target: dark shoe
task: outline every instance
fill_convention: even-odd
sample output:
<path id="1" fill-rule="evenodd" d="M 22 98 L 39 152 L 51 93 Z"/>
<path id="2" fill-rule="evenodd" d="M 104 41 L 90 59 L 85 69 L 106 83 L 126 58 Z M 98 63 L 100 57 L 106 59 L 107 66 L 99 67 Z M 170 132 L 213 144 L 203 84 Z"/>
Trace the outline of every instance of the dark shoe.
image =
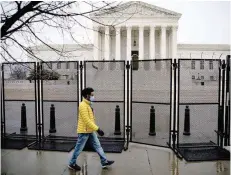
<path id="1" fill-rule="evenodd" d="M 101 168 L 106 168 L 114 163 L 114 161 L 109 161 L 109 160 L 101 166 L 103 167 Z"/>
<path id="2" fill-rule="evenodd" d="M 81 166 L 80 168 L 77 164 L 73 165 L 68 165 L 69 168 L 76 171 L 80 171 L 81 170 Z"/>

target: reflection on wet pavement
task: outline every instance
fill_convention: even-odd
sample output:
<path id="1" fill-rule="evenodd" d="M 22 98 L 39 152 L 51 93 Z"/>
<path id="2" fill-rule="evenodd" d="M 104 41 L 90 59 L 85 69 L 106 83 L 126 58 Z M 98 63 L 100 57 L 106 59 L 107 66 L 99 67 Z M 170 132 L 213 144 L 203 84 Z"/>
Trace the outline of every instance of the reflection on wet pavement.
<path id="1" fill-rule="evenodd" d="M 224 161 L 201 162 L 193 163 L 188 163 L 183 160 L 179 160 L 170 150 L 161 148 L 137 145 L 138 144 L 131 144 L 128 151 L 126 151 L 121 154 L 107 154 L 109 160 L 115 160 L 115 164 L 107 169 L 101 169 L 100 160 L 97 154 L 90 152 L 82 152 L 76 163 L 83 168 L 78 172 L 71 170 L 66 166 L 72 153 L 51 152 L 47 151 L 33 151 L 26 148 L 22 150 L 2 150 L 1 153 L 2 162 L 1 166 L 2 170 L 2 174 L 11 175 L 82 175 L 151 175 L 230 175 L 230 161 Z"/>

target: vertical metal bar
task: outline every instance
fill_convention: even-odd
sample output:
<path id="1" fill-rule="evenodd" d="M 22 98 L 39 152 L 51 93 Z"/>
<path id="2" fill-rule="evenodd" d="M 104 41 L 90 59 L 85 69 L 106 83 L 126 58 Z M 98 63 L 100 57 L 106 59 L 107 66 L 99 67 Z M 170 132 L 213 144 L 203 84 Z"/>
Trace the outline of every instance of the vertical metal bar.
<path id="1" fill-rule="evenodd" d="M 124 115 L 124 121 L 123 119 L 124 122 L 123 123 L 124 127 L 123 125 L 124 132 L 123 130 L 124 136 L 123 134 L 124 143 L 125 141 L 125 131 L 126 133 L 125 126 L 125 97 L 126 99 L 125 94 L 125 89 L 126 91 L 125 83 L 126 85 L 125 79 L 126 69 L 126 65 L 125 61 L 123 61 L 124 75 L 123 74 L 124 82 L 124 100 L 123 104 L 124 102 L 124 107 L 123 111 Z"/>
<path id="2" fill-rule="evenodd" d="M 217 117 L 218 115 L 217 120 L 217 131 L 219 131 L 219 110 L 221 103 L 221 60 L 218 61 L 219 66 L 218 64 L 219 74 L 219 78 L 218 93 L 218 104 L 219 102 L 218 107 L 218 112 Z M 220 136 L 218 132 L 217 135 L 217 145 L 220 145 Z"/>
<path id="3" fill-rule="evenodd" d="M 131 86 L 130 89 L 131 89 L 130 94 L 130 99 L 129 97 L 130 101 L 130 120 L 131 124 L 130 129 L 130 140 L 132 141 L 133 126 L 133 113 L 132 109 L 133 105 L 133 60 L 131 60 L 130 63 L 130 74 L 131 74 L 130 78 L 131 76 L 130 81 Z"/>
<path id="4" fill-rule="evenodd" d="M 84 75 L 84 88 L 86 88 L 86 81 L 87 83 L 86 78 L 86 71 L 87 73 L 86 61 L 84 61 L 84 67 L 83 65 Z"/>
<path id="5" fill-rule="evenodd" d="M 175 80 L 174 91 L 174 96 L 175 100 L 174 98 L 175 110 L 174 108 L 175 119 L 176 121 L 176 118 L 177 116 L 177 147 L 179 147 L 179 122 L 180 118 L 179 113 L 180 107 L 179 103 L 180 105 L 180 64 L 181 66 L 180 61 L 181 61 L 179 58 L 178 63 L 178 65 L 175 69 L 174 82 Z M 178 69 L 178 96 L 177 105 L 176 102 L 176 87 L 177 89 L 176 82 L 176 69 L 177 67 Z M 177 115 L 176 112 L 176 107 L 177 109 Z M 176 63 L 176 60 L 173 61 Z M 174 130 L 176 129 L 174 126 Z M 173 122 L 175 123 L 176 123 L 176 122 Z"/>
<path id="6" fill-rule="evenodd" d="M 79 69 L 79 63 L 78 61 L 76 67 L 77 65 L 77 108 L 79 105 L 79 72 L 80 74 Z"/>
<path id="7" fill-rule="evenodd" d="M 227 81 L 228 87 L 227 86 L 228 90 L 228 98 L 229 96 L 228 101 L 228 139 L 227 137 L 228 141 L 228 143 L 227 143 L 229 147 L 230 145 L 230 114 L 231 110 L 230 105 L 230 82 L 231 84 L 230 77 L 230 55 L 229 55 L 227 60 L 228 60 L 227 64 L 228 66 L 228 70 L 227 75 L 228 75 L 227 79 L 228 83 Z"/>
<path id="8" fill-rule="evenodd" d="M 228 146 L 228 142 L 229 136 L 228 138 L 229 134 L 228 132 L 229 122 L 229 110 L 228 112 L 229 108 L 228 104 L 229 102 L 228 103 L 229 99 L 229 74 L 230 64 L 229 66 L 230 62 L 229 63 L 230 59 L 230 55 L 227 55 L 226 60 L 226 71 L 225 69 L 226 73 L 226 90 L 225 95 L 226 93 L 225 108 L 226 108 L 225 113 L 225 141 L 224 145 L 227 146 Z"/>
<path id="9" fill-rule="evenodd" d="M 40 99 L 41 101 L 40 96 L 40 81 L 41 75 L 40 66 L 42 65 L 38 64 L 38 70 L 37 68 L 38 72 L 37 72 L 39 76 L 37 82 L 38 80 L 38 130 L 39 136 L 38 134 L 39 143 L 41 140 L 41 121 L 40 106 Z"/>
<path id="10" fill-rule="evenodd" d="M 4 135 L 3 133 L 4 138 L 6 135 L 6 127 L 5 112 L 5 90 L 4 75 L 4 62 L 2 65 L 2 88 L 3 86 L 2 90 L 2 94 L 3 102 L 2 100 L 3 105 L 2 103 L 3 109 L 3 124 L 4 122 L 3 130 Z"/>
<path id="11" fill-rule="evenodd" d="M 4 83 L 4 74 L 3 76 L 4 72 L 4 68 L 3 64 L 5 63 L 2 63 L 1 66 L 1 75 L 2 77 L 1 82 L 2 80 L 1 85 L 1 136 L 2 138 L 5 137 L 5 116 L 4 112 L 5 108 L 3 101 L 4 101 L 3 95 Z"/>
<path id="12" fill-rule="evenodd" d="M 34 88 L 35 102 L 35 124 L 36 138 L 37 141 L 38 137 L 38 130 L 37 126 L 38 122 L 38 119 L 37 116 L 38 118 L 37 113 L 37 101 L 38 103 L 37 98 L 37 86 L 36 79 L 37 75 L 36 77 L 37 73 L 36 69 L 37 65 L 35 61 L 34 66 L 34 70 L 35 74 L 34 79 Z"/>
<path id="13" fill-rule="evenodd" d="M 2 95 L 2 88 L 3 90 L 2 83 L 2 63 L 1 66 L 1 83 L 0 81 L 1 85 L 1 137 L 2 139 L 4 135 L 3 128 L 4 127 L 3 124 L 4 126 L 3 119 L 3 108 L 2 110 L 3 106 L 3 102 L 2 104 L 3 100 Z"/>
<path id="14" fill-rule="evenodd" d="M 220 145 L 222 149 L 223 145 L 223 141 L 224 137 L 223 138 L 224 128 L 224 115 L 225 105 L 224 107 L 225 103 L 224 104 L 225 100 L 225 67 L 224 69 L 225 64 L 225 60 L 223 60 L 222 63 L 222 117 L 221 132 L 222 135 L 220 139 Z"/>
<path id="15" fill-rule="evenodd" d="M 129 107 L 130 106 L 129 103 L 130 105 L 129 101 L 130 103 L 129 96 L 130 98 L 129 92 L 130 94 L 129 88 L 129 84 L 130 82 L 129 79 L 130 81 L 129 76 L 130 66 L 129 65 L 129 61 L 127 61 L 126 69 L 127 71 L 127 125 L 126 129 L 127 139 L 127 148 L 129 144 L 129 136 L 130 132 L 129 134 L 130 129 L 129 126 L 130 128 L 129 119 L 129 110 L 130 112 Z"/>
<path id="16" fill-rule="evenodd" d="M 172 120 L 172 58 L 170 61 L 170 66 L 171 64 L 170 69 L 170 114 L 169 129 L 169 146 L 172 147 L 171 140 L 171 128 L 172 122 L 171 124 Z"/>
<path id="17" fill-rule="evenodd" d="M 83 74 L 83 64 L 81 60 L 80 63 L 80 88 L 81 100 L 82 102 L 82 97 L 83 83 L 83 76 L 82 78 Z"/>
<path id="18" fill-rule="evenodd" d="M 44 104 L 43 91 L 44 87 L 43 89 L 43 80 L 41 77 L 41 100 L 40 98 L 41 103 L 42 117 L 41 115 L 42 119 L 42 129 L 41 127 L 42 131 L 42 139 L 44 136 Z M 42 62 L 40 72 L 42 76 L 43 67 L 43 64 Z"/>

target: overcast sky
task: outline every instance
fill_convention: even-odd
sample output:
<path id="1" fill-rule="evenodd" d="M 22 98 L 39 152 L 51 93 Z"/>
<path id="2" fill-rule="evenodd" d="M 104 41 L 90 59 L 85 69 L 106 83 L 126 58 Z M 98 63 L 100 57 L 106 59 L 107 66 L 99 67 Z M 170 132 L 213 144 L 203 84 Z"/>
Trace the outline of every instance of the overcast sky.
<path id="1" fill-rule="evenodd" d="M 178 43 L 191 43 L 202 44 L 200 43 L 209 44 L 230 44 L 230 29 L 231 31 L 230 24 L 230 9 L 231 3 L 228 1 L 173 1 L 175 2 L 169 1 L 144 1 L 152 4 L 172 10 L 178 12 L 182 14 L 182 16 L 179 21 L 178 38 Z"/>
<path id="2" fill-rule="evenodd" d="M 197 44 L 230 44 L 231 39 L 230 30 L 231 30 L 230 23 L 231 19 L 230 14 L 231 2 L 227 1 L 189 1 L 185 0 L 183 1 L 179 1 L 161 0 L 163 1 L 144 0 L 143 2 L 149 3 L 154 5 L 168 9 L 183 14 L 179 21 L 178 35 L 177 39 L 178 43 Z M 72 39 L 67 35 L 63 38 L 56 30 L 48 28 L 43 29 L 40 33 L 40 37 L 45 38 L 46 41 L 51 44 L 69 44 L 74 43 Z M 74 35 L 77 40 L 82 43 L 93 43 L 93 33 L 91 30 L 87 30 L 77 25 L 73 29 Z M 81 18 L 79 18 L 80 23 L 91 28 L 91 21 Z M 79 3 L 81 4 L 78 10 L 84 12 L 89 10 L 89 6 L 83 3 Z M 13 48 L 11 52 L 14 56 L 25 57 L 20 51 Z M 36 27 L 37 30 L 40 31 L 40 27 Z"/>

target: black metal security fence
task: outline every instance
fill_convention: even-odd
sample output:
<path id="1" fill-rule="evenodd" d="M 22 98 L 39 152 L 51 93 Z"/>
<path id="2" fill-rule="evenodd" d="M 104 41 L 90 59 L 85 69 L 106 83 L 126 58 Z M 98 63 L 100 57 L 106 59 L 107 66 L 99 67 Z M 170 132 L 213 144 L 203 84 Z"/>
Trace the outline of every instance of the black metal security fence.
<path id="1" fill-rule="evenodd" d="M 216 131 L 218 130 L 218 115 L 219 107 L 221 100 L 220 88 L 221 72 L 222 69 L 221 64 L 221 60 L 196 60 L 196 58 L 192 64 L 192 60 L 186 59 L 179 59 L 178 64 L 179 64 L 178 73 L 178 129 L 178 146 L 191 143 L 196 144 L 207 144 L 212 142 L 218 144 Z"/>
<path id="2" fill-rule="evenodd" d="M 228 80 L 225 72 L 229 70 L 229 63 L 230 57 L 227 57 L 227 60 L 205 59 L 207 60 L 195 59 L 179 59 L 178 62 L 177 80 L 174 82 L 176 83 L 177 95 L 175 98 L 177 102 L 176 113 L 177 118 L 176 119 L 177 123 L 176 127 L 177 137 L 177 151 L 188 161 L 217 160 L 229 160 L 230 158 L 229 152 L 223 148 L 224 142 L 228 143 L 227 136 L 229 135 L 227 131 L 230 119 L 230 115 L 225 115 L 225 104 L 227 100 L 225 93 L 225 89 L 230 88 L 224 83 Z"/>
<path id="3" fill-rule="evenodd" d="M 38 93 L 37 95 L 38 90 L 37 81 L 28 78 L 33 70 L 36 71 L 36 63 L 32 62 L 24 62 L 20 63 L 3 63 L 1 66 L 2 87 L 1 96 L 1 128 L 2 148 L 13 148 L 15 147 L 19 149 L 23 148 L 37 140 L 39 134 L 38 130 L 39 126 L 38 117 Z"/>
<path id="4" fill-rule="evenodd" d="M 47 70 L 48 71 L 52 72 L 47 76 L 51 76 L 47 78 L 44 77 L 41 81 L 41 110 L 42 122 L 44 125 L 43 134 L 45 137 L 51 135 L 61 136 L 72 137 L 76 136 L 76 127 L 75 123 L 77 122 L 77 110 L 79 102 L 79 88 L 80 84 L 79 79 L 79 62 L 72 61 L 66 62 L 60 61 L 58 62 L 47 62 L 41 64 L 41 74 L 46 74 Z"/>
<path id="5" fill-rule="evenodd" d="M 170 137 L 172 107 L 171 103 L 172 95 L 172 60 L 170 59 L 158 60 L 140 60 L 131 62 L 131 127 L 131 141 L 133 142 L 161 146 L 165 147 L 169 147 L 167 142 L 171 143 L 171 135 Z"/>
<path id="6" fill-rule="evenodd" d="M 229 82 L 229 57 L 224 63 L 219 60 L 179 59 L 180 60 L 164 59 L 129 61 L 71 61 L 12 63 L 2 63 L 2 101 L 1 110 L 2 114 L 1 121 L 2 138 L 17 138 L 18 143 L 23 136 L 23 144 L 16 147 L 13 140 L 6 143 L 4 147 L 21 148 L 27 146 L 31 149 L 70 151 L 74 146 L 77 138 L 76 129 L 78 117 L 78 106 L 81 100 L 81 90 L 86 87 L 94 87 L 96 100 L 92 105 L 96 118 L 96 122 L 105 132 L 105 137 L 100 137 L 103 144 L 108 151 L 121 152 L 123 147 L 127 148 L 129 141 L 133 142 L 172 148 L 176 152 L 180 151 L 175 148 L 214 145 L 222 147 L 223 143 L 229 145 L 230 117 Z M 34 138 L 33 142 L 25 142 L 25 138 Z"/>
<path id="7" fill-rule="evenodd" d="M 95 91 L 95 100 L 92 106 L 96 117 L 96 121 L 105 131 L 105 137 L 120 138 L 124 140 L 125 138 L 125 96 L 125 61 L 113 61 L 115 62 L 107 61 L 85 61 L 84 64 L 84 88 L 89 87 L 93 87 Z M 119 117 L 115 117 L 115 111 L 119 111 Z"/>

